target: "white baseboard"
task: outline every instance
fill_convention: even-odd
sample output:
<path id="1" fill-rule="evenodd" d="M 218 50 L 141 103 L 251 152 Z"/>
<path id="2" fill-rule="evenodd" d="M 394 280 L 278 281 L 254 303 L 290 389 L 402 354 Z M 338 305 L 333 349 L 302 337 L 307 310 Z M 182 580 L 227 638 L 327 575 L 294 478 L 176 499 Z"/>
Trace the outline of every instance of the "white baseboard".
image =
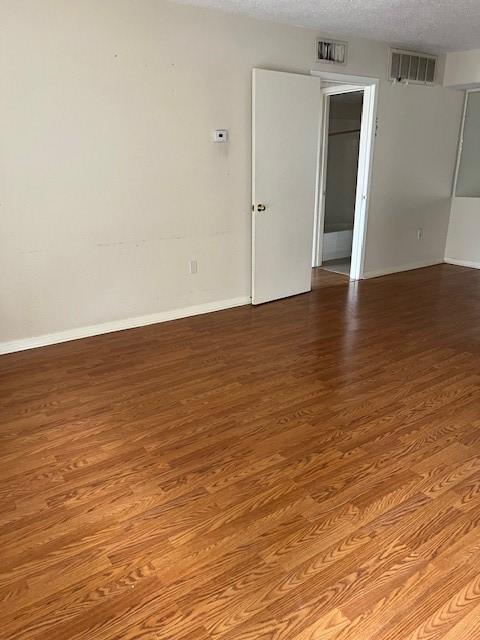
<path id="1" fill-rule="evenodd" d="M 0 343 L 0 355 L 69 341 L 102 334 L 124 330 L 207 313 L 249 304 L 251 301 L 250 297 L 238 297 L 235 298 L 160 312 L 143 316 L 130 318 L 58 332 L 50 334 Z"/>
<path id="2" fill-rule="evenodd" d="M 83 327 L 68 330 L 34 337 L 4 342 L 0 342 L 0 355 L 51 345 L 107 333 L 129 329 L 212 312 L 250 304 L 251 298 L 245 296 L 160 312 L 152 314 Z M 443 263 L 437 260 L 433 262 L 429 261 L 409 264 L 398 267 L 364 272 L 361 279 L 369 279 L 400 272 L 422 268 Z M 455 265 L 480 269 L 480 263 L 455 259 L 446 257 L 444 262 Z"/>
<path id="3" fill-rule="evenodd" d="M 449 264 L 477 269 L 480 269 L 480 262 L 476 262 L 470 261 L 460 260 L 448 257 L 445 257 L 445 262 Z"/>
<path id="4" fill-rule="evenodd" d="M 388 275 L 401 272 L 432 266 L 443 263 L 443 260 L 438 260 L 434 261 L 428 261 L 408 264 L 406 265 L 384 269 L 371 271 L 365 271 L 362 276 L 362 279 L 376 278 L 381 276 Z"/>

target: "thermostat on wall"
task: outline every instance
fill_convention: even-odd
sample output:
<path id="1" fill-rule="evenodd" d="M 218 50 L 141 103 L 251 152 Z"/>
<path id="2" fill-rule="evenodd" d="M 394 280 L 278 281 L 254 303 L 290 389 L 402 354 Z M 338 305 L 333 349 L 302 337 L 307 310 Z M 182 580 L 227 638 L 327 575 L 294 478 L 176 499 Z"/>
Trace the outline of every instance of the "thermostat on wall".
<path id="1" fill-rule="evenodd" d="M 228 131 L 224 129 L 219 129 L 214 131 L 214 142 L 222 143 L 227 142 L 228 136 Z"/>

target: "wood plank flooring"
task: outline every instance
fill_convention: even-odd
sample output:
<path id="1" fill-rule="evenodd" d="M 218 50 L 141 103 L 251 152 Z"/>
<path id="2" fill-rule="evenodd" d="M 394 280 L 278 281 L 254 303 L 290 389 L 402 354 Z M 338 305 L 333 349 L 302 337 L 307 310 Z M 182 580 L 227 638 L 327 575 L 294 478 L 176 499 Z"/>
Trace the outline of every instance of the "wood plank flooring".
<path id="1" fill-rule="evenodd" d="M 480 629 L 480 271 L 445 265 L 354 283 L 337 274 L 316 272 L 314 292 L 257 308 L 245 307 L 10 355 L 0 358 L 1 419 L 0 440 L 0 638 L 13 640 L 479 640 Z"/>

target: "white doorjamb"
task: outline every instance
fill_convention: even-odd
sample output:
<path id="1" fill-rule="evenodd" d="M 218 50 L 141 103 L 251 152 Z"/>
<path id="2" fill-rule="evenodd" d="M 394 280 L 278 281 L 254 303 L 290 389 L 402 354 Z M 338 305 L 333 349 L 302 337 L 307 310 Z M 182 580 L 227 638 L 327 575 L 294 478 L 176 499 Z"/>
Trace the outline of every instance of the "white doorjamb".
<path id="1" fill-rule="evenodd" d="M 364 98 L 363 102 L 359 149 L 359 154 L 351 263 L 350 278 L 354 280 L 362 278 L 364 269 L 365 248 L 373 156 L 374 142 L 376 130 L 376 117 L 378 86 L 379 79 L 317 71 L 312 71 L 311 74 L 319 77 L 326 82 L 339 84 L 327 87 L 322 91 L 326 96 L 357 91 L 363 91 Z M 325 149 L 327 145 L 326 132 L 328 132 L 328 98 L 324 110 L 322 142 L 318 160 L 319 168 L 319 178 L 317 182 L 317 191 L 315 217 L 313 256 L 313 264 L 320 267 L 322 258 L 323 234 L 324 197 L 326 174 L 327 153 Z"/>
<path id="2" fill-rule="evenodd" d="M 312 267 L 321 266 L 323 261 L 323 244 L 324 222 L 325 207 L 326 179 L 327 174 L 326 170 L 328 158 L 328 141 L 329 119 L 330 102 L 328 94 L 323 93 L 327 90 L 320 90 L 323 96 L 322 105 L 322 111 L 320 123 L 319 150 L 319 155 L 317 161 L 317 178 L 315 204 L 314 219 L 314 234 L 312 250 Z"/>

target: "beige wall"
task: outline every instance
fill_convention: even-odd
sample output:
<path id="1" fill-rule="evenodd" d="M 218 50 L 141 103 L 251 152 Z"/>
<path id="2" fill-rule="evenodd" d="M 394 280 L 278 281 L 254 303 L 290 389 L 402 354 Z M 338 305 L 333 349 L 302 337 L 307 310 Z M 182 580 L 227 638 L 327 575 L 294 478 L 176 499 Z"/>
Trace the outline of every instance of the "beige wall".
<path id="1" fill-rule="evenodd" d="M 480 236 L 480 198 L 461 198 L 453 197 L 452 202 L 445 255 L 445 259 L 449 262 L 480 268 L 480 244 L 478 240 Z M 446 60 L 444 85 L 453 86 L 467 88 L 478 88 L 480 84 L 480 49 L 474 49 L 470 51 L 461 51 L 457 53 L 449 53 Z M 464 99 L 464 91 L 458 91 L 459 95 Z"/>
<path id="2" fill-rule="evenodd" d="M 250 129 L 251 69 L 255 66 L 309 73 L 318 32 L 150 0 L 4 0 L 0 5 L 0 120 L 2 128 L 0 151 L 0 343 L 216 301 L 241 299 L 250 295 Z M 449 195 L 461 107 L 461 95 L 441 87 L 395 87 L 383 81 L 379 90 L 379 121 L 365 270 L 389 269 L 443 258 L 449 206 Z M 350 40 L 349 65 L 341 71 L 385 78 L 388 47 L 380 43 Z M 211 131 L 218 127 L 230 129 L 229 145 L 212 144 Z M 188 275 L 189 259 L 198 259 L 198 275 Z M 414 240 L 417 226 L 424 227 L 424 242 Z"/>
<path id="3" fill-rule="evenodd" d="M 449 228 L 445 255 L 445 259 L 449 262 L 477 268 L 480 268 L 480 198 L 457 197 L 453 198 Z"/>
<path id="4" fill-rule="evenodd" d="M 445 86 L 464 87 L 474 86 L 480 84 L 480 49 L 467 51 L 449 53 L 446 57 L 444 81 Z"/>
<path id="5" fill-rule="evenodd" d="M 383 83 L 379 103 L 379 134 L 376 141 L 372 200 L 370 209 L 366 253 L 366 270 L 374 273 L 382 271 L 386 268 L 439 262 L 443 261 L 451 201 L 451 194 L 463 100 L 461 92 L 439 87 L 427 87 L 415 85 L 401 86 Z M 423 229 L 423 240 L 417 240 L 417 229 Z"/>
<path id="6" fill-rule="evenodd" d="M 445 254 L 445 259 L 450 262 L 480 268 L 480 198 L 453 197 L 451 207 L 451 212 Z M 480 88 L 480 50 L 472 50 L 448 54 L 446 59 L 445 80 L 445 85 L 469 88 Z M 464 92 L 458 91 L 460 95 L 464 98 Z"/>

